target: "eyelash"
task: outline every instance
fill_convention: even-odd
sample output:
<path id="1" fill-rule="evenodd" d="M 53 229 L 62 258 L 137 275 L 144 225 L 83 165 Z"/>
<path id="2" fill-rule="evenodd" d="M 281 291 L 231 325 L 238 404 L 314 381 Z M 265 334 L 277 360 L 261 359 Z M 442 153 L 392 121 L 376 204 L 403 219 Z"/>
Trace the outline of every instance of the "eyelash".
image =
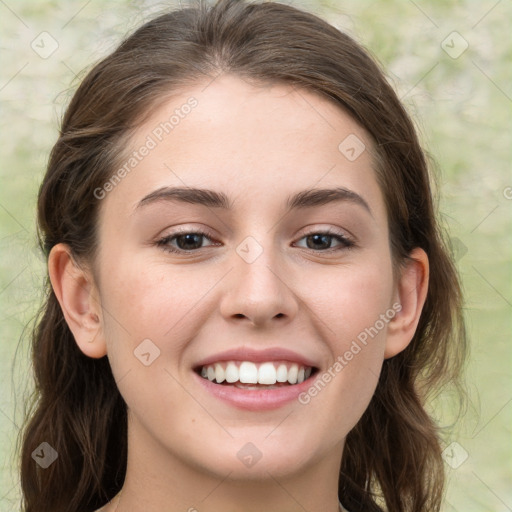
<path id="1" fill-rule="evenodd" d="M 162 238 L 156 242 L 157 246 L 162 248 L 166 252 L 181 254 L 190 254 L 198 251 L 204 247 L 201 247 L 197 249 L 187 250 L 173 248 L 169 244 L 173 239 L 186 234 L 198 235 L 207 238 L 212 242 L 213 235 L 207 231 L 186 229 L 180 229 Z M 335 248 L 331 248 L 323 250 L 317 250 L 306 248 L 308 250 L 317 253 L 329 253 L 353 248 L 356 245 L 355 242 L 348 238 L 344 235 L 328 229 L 323 231 L 312 231 L 303 235 L 299 240 L 314 235 L 326 235 L 334 238 L 341 242 L 342 246 Z"/>

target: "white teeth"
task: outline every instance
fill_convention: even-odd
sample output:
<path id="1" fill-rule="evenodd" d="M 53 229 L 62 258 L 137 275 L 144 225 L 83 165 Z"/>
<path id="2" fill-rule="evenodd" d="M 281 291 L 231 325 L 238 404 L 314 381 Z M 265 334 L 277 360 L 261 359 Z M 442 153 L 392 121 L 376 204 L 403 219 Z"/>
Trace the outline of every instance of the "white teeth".
<path id="1" fill-rule="evenodd" d="M 276 375 L 277 373 L 273 363 L 269 362 L 267 363 L 263 363 L 260 367 L 258 371 L 258 383 L 260 384 L 271 385 L 276 383 Z"/>
<path id="2" fill-rule="evenodd" d="M 255 363 L 245 361 L 240 364 L 239 371 L 239 379 L 241 383 L 245 383 L 254 384 L 258 383 L 258 369 Z"/>
<path id="3" fill-rule="evenodd" d="M 202 367 L 200 373 L 202 377 L 219 384 L 225 382 L 229 384 L 239 383 L 244 384 L 256 384 L 252 387 L 244 387 L 244 389 L 258 389 L 258 384 L 262 385 L 271 386 L 277 383 L 299 384 L 310 377 L 312 372 L 312 368 L 299 365 L 295 363 L 276 363 L 272 362 L 256 363 L 248 361 L 243 361 L 239 363 L 233 361 L 216 363 Z"/>
<path id="4" fill-rule="evenodd" d="M 225 371 L 221 364 L 217 363 L 216 365 L 215 363 L 215 379 L 217 383 L 222 383 L 225 379 Z"/>
<path id="5" fill-rule="evenodd" d="M 237 382 L 239 379 L 239 371 L 237 365 L 233 362 L 229 362 L 227 365 L 225 375 L 226 378 L 226 382 L 231 383 Z"/>
<path id="6" fill-rule="evenodd" d="M 276 381 L 282 383 L 287 382 L 288 375 L 288 371 L 286 365 L 284 364 L 280 364 L 277 370 L 276 375 Z"/>
<path id="7" fill-rule="evenodd" d="M 295 384 L 297 383 L 298 371 L 298 365 L 296 364 L 292 364 L 292 365 L 288 371 L 288 379 L 287 379 L 290 384 Z"/>

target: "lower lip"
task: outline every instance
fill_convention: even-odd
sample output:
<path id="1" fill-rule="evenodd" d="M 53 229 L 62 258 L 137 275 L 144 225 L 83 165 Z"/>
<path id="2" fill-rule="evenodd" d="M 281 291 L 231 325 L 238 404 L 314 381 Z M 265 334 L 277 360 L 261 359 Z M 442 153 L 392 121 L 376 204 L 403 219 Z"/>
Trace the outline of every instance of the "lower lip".
<path id="1" fill-rule="evenodd" d="M 200 376 L 194 372 L 195 377 L 199 380 L 201 385 L 211 394 L 229 404 L 238 408 L 247 410 L 258 411 L 275 409 L 283 406 L 295 400 L 298 400 L 298 396 L 312 385 L 315 375 L 298 384 L 271 389 L 249 390 L 238 388 L 234 386 L 220 385 L 212 382 Z"/>

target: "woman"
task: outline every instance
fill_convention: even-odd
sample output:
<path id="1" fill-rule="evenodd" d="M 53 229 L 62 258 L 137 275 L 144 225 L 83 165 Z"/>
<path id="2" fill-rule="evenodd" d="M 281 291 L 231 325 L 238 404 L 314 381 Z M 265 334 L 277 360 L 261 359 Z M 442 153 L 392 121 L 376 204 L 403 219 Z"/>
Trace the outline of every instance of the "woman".
<path id="1" fill-rule="evenodd" d="M 427 165 L 411 121 L 377 65 L 355 41 L 315 16 L 283 4 L 222 0 L 212 7 L 202 4 L 162 15 L 141 27 L 88 73 L 70 102 L 39 193 L 38 213 L 42 247 L 48 259 L 48 295 L 33 341 L 38 401 L 23 433 L 22 484 L 25 511 L 280 511 L 440 511 L 444 479 L 438 431 L 424 407 L 429 394 L 457 377 L 465 346 L 459 282 L 436 220 Z"/>

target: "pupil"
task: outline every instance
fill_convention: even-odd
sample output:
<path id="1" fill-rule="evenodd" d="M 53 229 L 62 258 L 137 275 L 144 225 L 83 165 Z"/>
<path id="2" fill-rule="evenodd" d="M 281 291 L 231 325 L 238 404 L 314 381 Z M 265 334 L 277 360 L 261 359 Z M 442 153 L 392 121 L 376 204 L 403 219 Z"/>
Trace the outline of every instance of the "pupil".
<path id="1" fill-rule="evenodd" d="M 329 248 L 329 243 L 330 235 L 323 234 L 319 235 L 317 234 L 315 235 L 310 235 L 308 238 L 308 248 L 318 248 L 318 245 L 314 246 L 315 247 L 310 247 L 309 240 L 312 239 L 316 242 L 324 240 L 323 247 L 321 248 Z"/>
<path id="2" fill-rule="evenodd" d="M 186 234 L 184 235 L 180 235 L 177 239 L 177 244 L 180 248 L 181 249 L 185 250 L 189 249 L 198 248 L 201 246 L 201 236 L 203 235 L 197 234 Z M 182 241 L 185 240 L 185 244 L 180 243 L 180 241 Z M 190 247 L 189 243 L 190 244 L 191 244 L 195 247 Z M 196 248 L 195 245 L 199 245 Z M 197 243 L 194 243 L 194 239 L 195 241 Z"/>

